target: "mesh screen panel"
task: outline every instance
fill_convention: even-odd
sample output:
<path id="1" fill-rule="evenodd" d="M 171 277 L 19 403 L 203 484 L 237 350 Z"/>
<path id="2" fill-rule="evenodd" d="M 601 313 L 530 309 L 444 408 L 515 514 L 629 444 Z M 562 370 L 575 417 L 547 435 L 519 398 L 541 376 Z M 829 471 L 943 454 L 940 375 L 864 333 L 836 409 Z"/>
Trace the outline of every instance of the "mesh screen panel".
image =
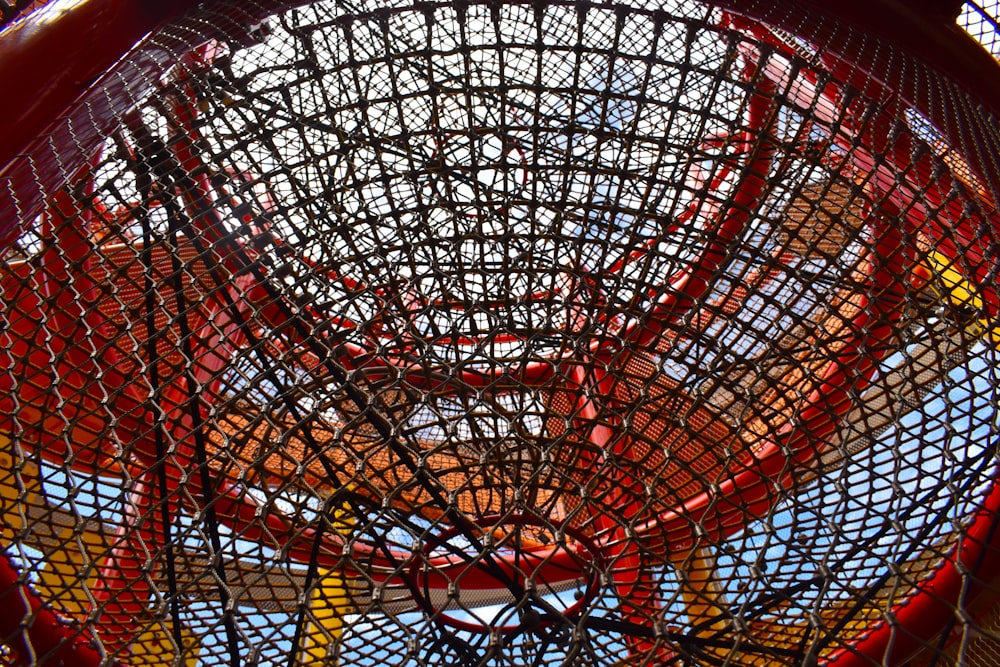
<path id="1" fill-rule="evenodd" d="M 627 7 L 582 3 L 320 3 L 287 9 L 248 29 L 211 5 L 165 29 L 117 69 L 59 135 L 4 180 L 22 227 L 0 264 L 0 482 L 4 559 L 17 580 L 0 601 L 31 600 L 55 615 L 63 636 L 121 664 L 743 665 L 865 664 L 864 642 L 883 631 L 900 644 L 916 635 L 914 664 L 995 665 L 997 626 L 994 538 L 998 435 L 996 198 L 996 120 L 953 85 L 895 88 L 829 55 L 826 44 L 698 3 Z M 43 662 L 58 650 L 30 633 L 41 617 L 28 614 L 3 639 L 0 661 Z M 933 597 L 953 571 L 963 592 L 934 610 L 941 621 L 917 627 L 898 620 Z M 953 133 L 915 102 L 944 92 L 933 102 L 968 131 Z M 42 193 L 39 208 L 17 188 L 26 178 Z M 142 64 L 165 51 L 171 66 L 153 71 Z M 919 82 L 936 74 L 906 61 Z M 115 76 L 141 80 L 124 91 Z"/>
<path id="2" fill-rule="evenodd" d="M 964 29 L 996 58 L 1000 56 L 1000 36 L 997 31 L 1000 18 L 1000 3 L 992 2 L 968 2 L 963 5 L 961 14 L 957 23 Z"/>

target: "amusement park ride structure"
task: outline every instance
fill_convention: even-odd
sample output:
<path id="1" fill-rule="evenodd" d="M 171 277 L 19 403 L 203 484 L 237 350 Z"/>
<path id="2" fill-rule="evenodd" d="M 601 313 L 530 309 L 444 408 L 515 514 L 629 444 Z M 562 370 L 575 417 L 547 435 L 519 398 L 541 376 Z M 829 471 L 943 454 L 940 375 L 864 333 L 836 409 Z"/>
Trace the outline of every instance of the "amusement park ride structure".
<path id="1" fill-rule="evenodd" d="M 798 2 L 341 2 L 61 0 L 0 5 L 0 89 L 8 90 L 0 137 L 0 515 L 0 664 L 683 665 L 993 665 L 1000 650 L 997 321 L 1000 65 L 956 23 L 958 2 Z M 990 12 L 966 3 L 964 12 L 995 28 Z"/>

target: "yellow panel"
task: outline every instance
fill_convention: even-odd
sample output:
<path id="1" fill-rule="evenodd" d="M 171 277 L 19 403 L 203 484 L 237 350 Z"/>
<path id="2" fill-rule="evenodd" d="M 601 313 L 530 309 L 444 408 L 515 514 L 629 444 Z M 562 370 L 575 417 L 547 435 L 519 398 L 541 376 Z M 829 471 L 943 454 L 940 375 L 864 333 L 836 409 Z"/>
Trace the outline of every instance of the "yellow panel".
<path id="1" fill-rule="evenodd" d="M 932 252 L 928 254 L 927 261 L 940 286 L 953 305 L 982 313 L 985 304 L 977 289 L 954 267 L 954 263 L 949 258 L 938 252 Z M 973 336 L 986 338 L 993 346 L 1000 346 L 1000 327 L 988 319 L 980 318 L 973 324 L 967 327 L 967 331 Z"/>
<path id="2" fill-rule="evenodd" d="M 702 547 L 693 550 L 690 555 L 676 566 L 684 571 L 683 584 L 681 592 L 687 613 L 692 624 L 699 624 L 711 619 L 717 619 L 700 631 L 698 635 L 710 635 L 721 629 L 725 628 L 729 621 L 727 617 L 727 605 L 724 588 L 716 578 L 716 559 L 710 548 Z"/>
<path id="3" fill-rule="evenodd" d="M 92 609 L 91 591 L 101 561 L 109 551 L 111 546 L 98 527 L 83 527 L 84 519 L 64 510 L 51 506 L 45 496 L 36 465 L 23 459 L 9 438 L 0 433 L 0 516 L 4 543 L 27 527 L 30 507 L 41 511 L 48 521 L 30 527 L 35 541 L 29 545 L 45 553 L 44 566 L 35 572 L 33 585 L 43 599 L 50 601 L 58 612 L 85 618 Z M 175 658 L 175 648 L 169 630 L 158 623 L 142 635 L 130 648 L 133 665 L 153 665 L 172 664 Z M 194 667 L 197 663 L 197 650 L 189 649 L 184 664 Z M 189 630 L 182 629 L 185 644 L 191 644 Z M 0 646 L 0 665 L 3 665 L 4 647 Z"/>
<path id="4" fill-rule="evenodd" d="M 309 609 L 311 616 L 311 621 L 306 628 L 303 645 L 304 651 L 304 664 L 331 665 L 336 663 L 337 655 L 336 648 L 342 633 L 345 616 L 353 611 L 345 576 L 340 569 L 321 569 L 311 595 Z M 354 527 L 354 519 L 347 510 L 336 510 L 330 520 L 332 530 L 346 538 Z"/>
<path id="5" fill-rule="evenodd" d="M 82 530 L 76 535 L 74 529 L 67 527 L 58 532 L 56 538 L 57 546 L 47 553 L 44 568 L 37 573 L 38 577 L 35 586 L 44 599 L 51 600 L 60 608 L 72 614 L 87 615 L 91 608 L 91 600 L 89 593 L 94 584 L 94 576 L 97 570 L 97 559 L 108 550 L 108 546 L 100 532 L 89 530 Z"/>
<path id="6" fill-rule="evenodd" d="M 42 490 L 36 465 L 23 459 L 15 449 L 14 444 L 7 436 L 0 434 L 0 513 L 2 537 L 6 543 L 17 533 L 25 528 L 25 517 L 29 506 L 39 502 Z"/>

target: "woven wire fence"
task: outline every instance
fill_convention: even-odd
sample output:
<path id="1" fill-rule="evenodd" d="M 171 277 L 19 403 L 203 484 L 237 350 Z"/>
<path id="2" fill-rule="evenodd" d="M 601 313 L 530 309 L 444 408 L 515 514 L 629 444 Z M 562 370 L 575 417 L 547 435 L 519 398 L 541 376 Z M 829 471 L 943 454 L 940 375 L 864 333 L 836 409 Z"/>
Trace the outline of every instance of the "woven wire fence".
<path id="1" fill-rule="evenodd" d="M 1 488 L 5 555 L 25 589 L 108 660 L 130 664 L 791 665 L 854 659 L 854 646 L 894 620 L 964 547 L 995 491 L 997 434 L 995 197 L 979 167 L 925 115 L 900 101 L 920 91 L 861 92 L 826 69 L 822 46 L 694 2 L 649 9 L 574 3 L 329 3 L 289 9 L 244 33 L 205 8 L 147 48 L 173 50 L 173 65 L 126 106 L 80 169 L 66 169 L 2 260 Z M 959 601 L 952 621 L 918 640 L 916 664 L 989 664 L 996 617 Z M 0 655 L 40 661 L 48 648 L 31 644 L 27 619 Z M 981 563 L 960 560 L 963 581 L 997 592 Z M 995 122 L 971 104 L 960 106 L 976 131 L 997 133 Z"/>
<path id="2" fill-rule="evenodd" d="M 958 25 L 964 29 L 996 58 L 1000 57 L 1000 34 L 997 33 L 1000 26 L 1000 3 L 994 2 L 986 2 L 980 3 L 968 2 L 963 5 L 961 13 L 958 19 Z"/>

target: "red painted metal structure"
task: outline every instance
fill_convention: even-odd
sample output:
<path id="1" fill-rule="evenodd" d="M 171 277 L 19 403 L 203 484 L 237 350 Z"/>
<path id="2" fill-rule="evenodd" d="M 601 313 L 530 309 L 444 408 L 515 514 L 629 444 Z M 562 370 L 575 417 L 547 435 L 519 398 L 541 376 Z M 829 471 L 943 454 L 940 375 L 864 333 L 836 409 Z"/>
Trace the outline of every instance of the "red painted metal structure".
<path id="1" fill-rule="evenodd" d="M 992 318 L 1000 311 L 994 237 L 1000 233 L 1000 218 L 983 196 L 981 212 L 971 218 L 947 193 L 958 184 L 942 180 L 929 158 L 909 167 L 909 181 L 897 182 L 892 166 L 908 165 L 920 140 L 895 126 L 887 114 L 836 136 L 852 149 L 853 168 L 866 175 L 882 206 L 865 220 L 877 243 L 868 278 L 878 297 L 854 305 L 848 340 L 808 390 L 799 411 L 801 425 L 760 446 L 711 493 L 694 494 L 667 512 L 652 515 L 622 499 L 635 523 L 633 538 L 608 523 L 588 537 L 607 559 L 622 563 L 638 557 L 638 550 L 688 549 L 694 544 L 693 525 L 709 536 L 729 535 L 774 507 L 774 484 L 793 489 L 789 468 L 806 467 L 822 452 L 824 438 L 839 427 L 849 407 L 847 391 L 859 391 L 872 379 L 878 359 L 863 352 L 875 348 L 886 350 L 905 289 L 919 287 L 923 277 L 902 249 L 901 230 L 885 223 L 891 216 L 902 216 L 906 234 L 920 229 L 954 264 L 975 267 L 964 277 L 980 291 Z M 917 84 L 861 34 L 876 35 L 927 64 L 987 108 L 1000 115 L 1000 87 L 982 84 L 1000 78 L 997 64 L 952 23 L 956 3 L 922 3 L 921 11 L 886 0 L 837 3 L 804 2 L 763 13 L 755 2 L 713 2 L 733 13 L 732 28 L 750 33 L 777 51 L 765 71 L 747 73 L 760 87 L 747 113 L 748 145 L 768 132 L 770 96 L 780 91 L 787 103 L 809 109 L 824 123 L 821 99 L 833 106 L 850 85 L 899 114 L 915 108 L 954 143 L 971 149 L 964 157 L 976 177 L 995 193 L 1000 190 L 996 137 L 979 135 L 939 103 L 947 94 L 938 78 L 918 82 L 928 89 L 908 97 Z M 0 90 L 36 90 L 0 106 L 0 127 L 19 128 L 0 137 L 0 230 L 7 241 L 20 234 L 23 223 L 42 214 L 62 252 L 49 251 L 53 281 L 71 275 L 71 263 L 86 264 L 83 240 L 88 231 L 59 222 L 73 217 L 72 203 L 42 198 L 42 192 L 59 189 L 60 170 L 33 162 L 41 143 L 62 142 L 71 162 L 58 167 L 85 172 L 93 156 L 74 147 L 96 145 L 96 134 L 78 134 L 82 115 L 111 127 L 127 110 L 111 95 L 95 98 L 90 93 L 126 52 L 197 3 L 89 2 L 67 3 L 64 11 L 29 16 L 0 33 Z M 988 572 L 1000 551 L 1000 487 L 993 487 L 956 549 L 895 617 L 913 638 L 886 624 L 873 628 L 862 642 L 833 656 L 836 665 L 864 664 L 872 657 L 894 665 L 906 661 L 918 638 L 941 631 L 954 604 L 979 592 L 963 583 L 968 570 Z M 209 387 L 242 335 L 238 322 L 246 309 L 264 311 L 274 327 L 304 326 L 271 300 L 259 277 L 245 270 L 253 251 L 227 242 L 211 204 L 211 183 L 193 176 L 189 195 L 199 215 L 194 222 L 217 262 L 205 269 L 235 276 L 232 291 L 201 308 L 197 319 L 215 345 L 201 352 L 193 381 Z M 729 245 L 743 230 L 749 211 L 759 204 L 772 154 L 763 143 L 741 155 L 746 172 L 731 208 L 722 210 L 694 203 L 691 216 L 713 231 L 714 242 L 689 269 L 668 279 L 672 288 L 646 320 L 624 324 L 617 333 L 623 342 L 644 346 L 701 300 Z M 539 385 L 560 372 L 570 378 L 565 389 L 579 402 L 575 415 L 587 428 L 592 449 L 627 457 L 631 444 L 598 422 L 594 395 L 613 395 L 613 381 L 571 357 L 556 357 L 500 372 L 465 371 L 459 379 L 470 387 L 503 386 L 506 373 L 525 386 Z M 148 518 L 143 529 L 129 523 L 98 581 L 97 599 L 106 603 L 97 628 L 126 634 L 149 593 L 136 552 L 163 542 L 165 527 Z M 339 536 L 322 536 L 268 516 L 266 536 L 254 522 L 258 508 L 236 482 L 224 482 L 211 503 L 221 520 L 248 539 L 272 540 L 305 563 L 315 541 L 325 548 L 316 563 L 335 568 L 346 546 Z M 581 577 L 580 554 L 562 547 L 534 546 L 468 574 L 466 564 L 436 556 L 427 561 L 426 588 L 444 588 L 463 571 L 465 586 L 500 589 L 516 576 L 519 558 L 537 558 L 536 578 L 553 584 Z M 24 312 L 56 307 L 55 328 L 68 338 L 63 375 L 83 388 L 99 348 L 105 323 L 68 299 L 56 304 L 24 303 Z M 87 388 L 80 414 L 83 425 L 87 401 L 111 394 L 122 432 L 140 432 L 141 406 L 148 398 L 129 385 L 127 376 L 106 372 L 120 361 L 112 357 L 104 359 L 103 386 Z M 172 386 L 162 393 L 161 406 L 180 445 L 174 479 L 199 457 L 187 387 Z M 80 664 L 98 664 L 102 658 L 44 610 L 29 629 L 49 632 L 30 641 L 71 652 Z M 832 78 L 795 67 L 779 54 L 794 51 L 772 28 L 840 48 L 820 55 Z M 4 559 L 0 586 L 20 589 L 24 604 L 0 609 L 0 632 L 7 635 L 42 604 Z M 404 361 L 349 352 L 329 363 L 331 376 L 350 370 L 406 374 Z M 109 82 L 137 94 L 173 65 L 164 50 L 162 59 L 146 57 L 139 76 L 116 76 Z M 410 554 L 381 552 L 356 542 L 351 549 L 398 577 Z M 236 25 L 251 25 L 289 3 L 269 3 L 252 14 L 235 2 L 224 5 Z M 95 445 L 75 458 L 80 469 L 95 470 L 112 465 L 113 454 Z M 132 503 L 140 515 L 153 510 L 158 496 L 151 476 L 133 492 Z M 620 347 L 602 342 L 585 353 L 606 365 L 618 359 Z M 134 450 L 148 471 L 160 457 L 151 436 Z M 637 571 L 624 567 L 614 585 L 632 600 Z M 199 174 L 198 158 L 181 144 L 174 157 L 191 174 Z M 891 145 L 889 168 L 857 147 Z M 79 295 L 99 292 L 87 273 L 74 278 Z M 189 493 L 211 494 L 209 480 L 190 477 Z M 625 475 L 604 482 L 625 489 L 642 482 Z M 435 391 L 447 391 L 447 385 L 429 377 L 413 381 Z M 823 15 L 860 30 L 841 35 Z M 19 397 L 44 409 L 46 386 L 37 395 Z M 926 225 L 932 208 L 941 228 Z M 30 320 L 17 335 L 30 341 Z M 50 455 L 63 459 L 67 452 L 53 448 Z"/>

